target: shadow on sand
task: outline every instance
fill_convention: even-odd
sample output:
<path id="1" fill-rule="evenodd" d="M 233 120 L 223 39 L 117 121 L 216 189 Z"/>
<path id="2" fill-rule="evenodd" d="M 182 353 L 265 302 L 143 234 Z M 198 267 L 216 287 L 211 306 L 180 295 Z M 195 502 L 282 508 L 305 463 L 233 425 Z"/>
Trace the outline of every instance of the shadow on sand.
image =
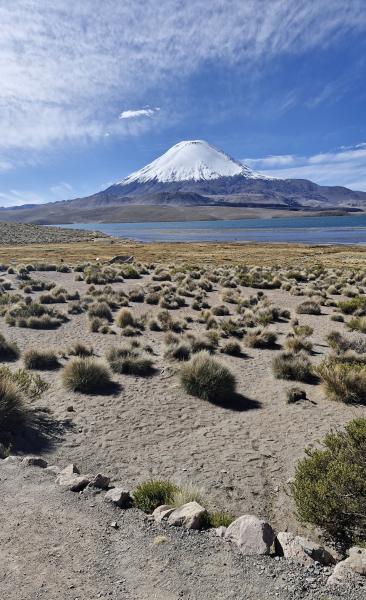
<path id="1" fill-rule="evenodd" d="M 210 403 L 222 408 L 238 412 L 243 412 L 255 409 L 259 409 L 262 405 L 259 401 L 251 399 L 239 393 L 235 393 L 222 399 L 210 399 L 209 401 Z"/>

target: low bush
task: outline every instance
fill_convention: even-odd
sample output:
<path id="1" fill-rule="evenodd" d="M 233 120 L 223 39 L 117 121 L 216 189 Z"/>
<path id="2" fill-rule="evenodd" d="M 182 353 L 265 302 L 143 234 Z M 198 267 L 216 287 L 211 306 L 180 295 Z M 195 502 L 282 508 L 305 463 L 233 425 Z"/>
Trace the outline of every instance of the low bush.
<path id="1" fill-rule="evenodd" d="M 128 308 L 124 307 L 118 311 L 118 312 L 116 316 L 116 324 L 121 328 L 128 327 L 126 326 L 134 327 L 135 325 L 135 319 L 132 313 Z"/>
<path id="2" fill-rule="evenodd" d="M 89 394 L 105 391 L 111 384 L 111 378 L 108 368 L 102 363 L 90 357 L 84 358 L 75 357 L 63 368 L 61 376 L 63 384 L 67 390 L 84 393 L 91 393 Z"/>
<path id="3" fill-rule="evenodd" d="M 171 505 L 175 507 L 179 507 L 190 502 L 196 502 L 199 504 L 204 506 L 206 502 L 202 490 L 190 484 L 186 484 L 178 487 L 174 493 L 171 501 Z"/>
<path id="4" fill-rule="evenodd" d="M 151 514 L 157 507 L 165 504 L 169 505 L 172 503 L 174 495 L 177 492 L 178 488 L 174 483 L 164 480 L 149 480 L 142 483 L 137 486 L 133 493 L 134 505 L 138 508 L 146 513 Z"/>
<path id="5" fill-rule="evenodd" d="M 244 342 L 248 347 L 261 349 L 272 348 L 276 347 L 277 337 L 275 332 L 258 329 L 246 334 L 244 338 Z"/>
<path id="6" fill-rule="evenodd" d="M 322 528 L 345 549 L 352 545 L 366 542 L 366 418 L 358 418 L 348 423 L 343 430 L 329 433 L 322 442 L 322 449 L 307 449 L 305 458 L 297 464 L 292 490 L 298 513 L 301 519 Z"/>
<path id="7" fill-rule="evenodd" d="M 27 369 L 44 370 L 50 370 L 58 368 L 60 365 L 57 355 L 54 351 L 50 350 L 38 350 L 30 349 L 24 353 L 23 360 L 24 364 Z"/>
<path id="8" fill-rule="evenodd" d="M 9 361 L 16 360 L 20 357 L 20 352 L 18 346 L 13 342 L 9 342 L 0 332 L 0 361 Z"/>
<path id="9" fill-rule="evenodd" d="M 48 383 L 39 376 L 39 374 L 31 373 L 25 369 L 20 368 L 15 371 L 11 370 L 6 366 L 0 366 L 0 379 L 5 378 L 12 382 L 20 391 L 24 398 L 32 402 L 40 399 L 42 395 L 49 387 Z"/>
<path id="10" fill-rule="evenodd" d="M 292 380 L 306 382 L 312 381 L 313 377 L 314 377 L 310 361 L 306 354 L 300 352 L 296 354 L 287 352 L 282 352 L 273 358 L 272 369 L 276 378 L 281 379 Z"/>
<path id="11" fill-rule="evenodd" d="M 286 399 L 288 404 L 296 403 L 297 402 L 302 400 L 306 400 L 307 396 L 306 395 L 306 391 L 298 387 L 291 387 L 286 390 Z"/>
<path id="12" fill-rule="evenodd" d="M 234 517 L 227 513 L 219 511 L 215 511 L 217 512 L 208 513 L 207 524 L 208 528 L 214 528 L 216 529 L 222 526 L 227 527 L 234 521 Z"/>
<path id="13" fill-rule="evenodd" d="M 338 303 L 338 307 L 341 312 L 348 315 L 353 314 L 359 311 L 366 311 L 366 296 L 357 296 L 348 300 L 340 301 Z"/>
<path id="14" fill-rule="evenodd" d="M 295 334 L 296 335 L 302 337 L 308 337 L 312 335 L 314 331 L 312 327 L 308 325 L 299 325 L 298 323 L 294 323 L 293 326 L 293 330 Z"/>
<path id="15" fill-rule="evenodd" d="M 358 317 L 354 317 L 347 323 L 347 327 L 352 331 L 358 331 L 362 333 L 366 333 L 366 316 L 362 316 Z"/>
<path id="16" fill-rule="evenodd" d="M 190 359 L 191 355 L 191 346 L 187 343 L 183 341 L 179 341 L 168 345 L 165 351 L 164 355 L 166 358 L 181 361 L 186 361 Z"/>
<path id="17" fill-rule="evenodd" d="M 112 312 L 111 312 L 110 308 L 106 302 L 97 302 L 89 305 L 88 310 L 88 315 L 90 319 L 97 318 L 110 322 L 113 320 Z"/>
<path id="18" fill-rule="evenodd" d="M 213 401 L 218 400 L 224 400 L 234 394 L 236 386 L 236 382 L 235 377 L 227 367 L 223 365 L 215 359 L 206 351 L 201 351 L 190 359 L 190 361 L 183 365 L 180 372 L 180 380 L 183 387 L 189 394 L 204 399 Z"/>

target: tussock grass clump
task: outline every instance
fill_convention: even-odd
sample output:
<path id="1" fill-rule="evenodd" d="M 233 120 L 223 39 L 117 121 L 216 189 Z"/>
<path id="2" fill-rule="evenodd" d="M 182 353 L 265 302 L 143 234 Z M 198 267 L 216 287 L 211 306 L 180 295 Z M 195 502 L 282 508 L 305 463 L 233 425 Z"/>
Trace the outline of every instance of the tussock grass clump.
<path id="1" fill-rule="evenodd" d="M 94 351 L 93 346 L 89 347 L 84 344 L 80 342 L 76 342 L 68 351 L 69 355 L 72 355 L 82 357 L 86 357 L 94 355 Z"/>
<path id="2" fill-rule="evenodd" d="M 35 401 L 39 399 L 49 386 L 47 382 L 40 377 L 39 374 L 31 373 L 25 369 L 20 368 L 15 371 L 13 371 L 6 366 L 0 366 L 0 378 L 6 378 L 17 386 L 24 398 L 31 401 Z"/>
<path id="3" fill-rule="evenodd" d="M 186 485 L 181 485 L 177 488 L 172 497 L 171 504 L 174 507 L 179 507 L 190 502 L 196 502 L 201 505 L 204 505 L 206 502 L 205 497 L 203 491 L 199 488 L 191 484 L 184 484 Z"/>
<path id="4" fill-rule="evenodd" d="M 60 365 L 57 354 L 51 350 L 40 350 L 30 349 L 24 353 L 23 360 L 24 364 L 27 369 L 34 370 L 50 370 L 57 369 Z"/>
<path id="5" fill-rule="evenodd" d="M 276 378 L 281 379 L 292 380 L 306 382 L 312 381 L 314 376 L 313 375 L 311 364 L 307 355 L 302 352 L 296 354 L 288 352 L 282 352 L 273 358 L 272 369 Z"/>
<path id="6" fill-rule="evenodd" d="M 5 337 L 5 336 L 0 333 L 0 361 L 11 361 L 16 360 L 20 357 L 20 352 L 18 346 L 13 342 L 9 342 Z"/>
<path id="7" fill-rule="evenodd" d="M 299 325 L 298 323 L 294 323 L 293 326 L 293 330 L 295 334 L 296 335 L 300 337 L 308 337 L 312 335 L 314 331 L 314 330 L 311 326 L 307 325 Z"/>
<path id="8" fill-rule="evenodd" d="M 358 317 L 354 317 L 347 323 L 347 327 L 352 331 L 359 331 L 362 333 L 366 333 L 366 316 L 362 316 Z"/>
<path id="9" fill-rule="evenodd" d="M 106 302 L 97 302 L 89 305 L 88 310 L 88 315 L 90 319 L 97 318 L 110 322 L 113 320 L 112 312 L 111 312 L 110 308 Z"/>
<path id="10" fill-rule="evenodd" d="M 128 327 L 126 326 L 134 327 L 135 325 L 135 319 L 132 313 L 128 308 L 124 307 L 123 306 L 118 312 L 116 316 L 116 324 L 121 328 Z"/>
<path id="11" fill-rule="evenodd" d="M 277 334 L 275 332 L 258 329 L 246 334 L 244 338 L 244 342 L 248 347 L 261 349 L 272 348 L 276 347 L 277 338 Z"/>
<path id="12" fill-rule="evenodd" d="M 174 495 L 178 491 L 178 486 L 171 482 L 166 480 L 149 480 L 142 483 L 137 486 L 133 493 L 134 505 L 138 508 L 146 513 L 151 514 L 157 507 L 165 504 L 168 505 L 172 503 Z"/>
<path id="13" fill-rule="evenodd" d="M 230 340 L 224 344 L 221 349 L 221 352 L 232 356 L 240 356 L 241 354 L 241 347 L 239 343 L 234 340 Z"/>
<path id="14" fill-rule="evenodd" d="M 317 372 L 320 377 L 327 396 L 330 399 L 346 403 L 357 403 L 366 404 L 366 357 L 349 354 L 342 354 L 344 355 L 330 356 L 323 360 L 321 364 L 317 367 Z"/>
<path id="15" fill-rule="evenodd" d="M 334 314 L 330 316 L 330 320 L 334 321 L 335 322 L 344 322 L 344 318 L 343 315 L 339 314 Z"/>
<path id="16" fill-rule="evenodd" d="M 25 328 L 27 327 L 37 329 L 53 329 L 59 327 L 60 325 L 68 320 L 67 316 L 53 309 L 50 309 L 40 304 L 31 302 L 30 298 L 28 298 L 29 302 L 20 302 L 8 310 L 6 314 L 6 321 L 8 325 Z"/>
<path id="17" fill-rule="evenodd" d="M 201 351 L 190 359 L 190 361 L 181 366 L 180 377 L 181 384 L 187 393 L 200 398 L 213 401 L 218 400 L 224 400 L 235 393 L 236 383 L 235 377 L 228 368 L 215 359 L 206 351 Z"/>
<path id="18" fill-rule="evenodd" d="M 306 301 L 297 306 L 296 311 L 299 314 L 321 315 L 321 309 L 320 305 L 316 302 L 312 301 Z"/>
<path id="19" fill-rule="evenodd" d="M 285 345 L 286 351 L 293 352 L 297 353 L 303 351 L 310 353 L 312 352 L 313 345 L 311 341 L 306 339 L 306 338 L 296 336 L 290 337 L 286 339 Z"/>
<path id="20" fill-rule="evenodd" d="M 207 524 L 208 528 L 214 528 L 216 529 L 222 526 L 227 527 L 234 521 L 234 517 L 228 513 L 220 511 L 216 511 L 208 513 Z"/>
<path id="21" fill-rule="evenodd" d="M 0 441 L 5 439 L 4 437 L 16 431 L 26 421 L 28 412 L 25 404 L 23 395 L 21 391 L 14 381 L 11 380 L 3 371 L 0 375 Z"/>
<path id="22" fill-rule="evenodd" d="M 63 369 L 61 375 L 62 381 L 65 388 L 71 391 L 85 393 L 93 393 L 102 392 L 111 386 L 111 379 L 109 370 L 104 364 L 90 357 L 84 358 L 75 357 Z"/>
<path id="23" fill-rule="evenodd" d="M 288 404 L 289 404 L 295 403 L 302 400 L 306 400 L 307 396 L 305 390 L 302 389 L 294 386 L 295 387 L 288 388 L 286 391 L 286 400 Z"/>
<path id="24" fill-rule="evenodd" d="M 343 430 L 330 433 L 324 438 L 321 449 L 307 449 L 305 458 L 298 463 L 295 474 L 295 478 L 292 489 L 297 511 L 301 519 L 322 528 L 345 549 L 354 544 L 359 545 L 366 542 L 366 418 L 358 418 L 348 423 Z"/>
<path id="25" fill-rule="evenodd" d="M 190 359 L 191 355 L 191 346 L 187 343 L 183 341 L 178 341 L 168 345 L 165 351 L 164 356 L 169 359 L 180 361 L 186 361 Z"/>
<path id="26" fill-rule="evenodd" d="M 216 306 L 212 307 L 211 311 L 213 315 L 218 316 L 225 316 L 230 314 L 229 308 L 224 305 L 218 305 L 220 306 Z"/>
<path id="27" fill-rule="evenodd" d="M 148 354 L 132 344 L 111 348 L 107 351 L 106 355 L 108 362 L 112 370 L 116 373 L 142 376 L 146 376 L 151 374 L 153 370 L 153 360 Z"/>

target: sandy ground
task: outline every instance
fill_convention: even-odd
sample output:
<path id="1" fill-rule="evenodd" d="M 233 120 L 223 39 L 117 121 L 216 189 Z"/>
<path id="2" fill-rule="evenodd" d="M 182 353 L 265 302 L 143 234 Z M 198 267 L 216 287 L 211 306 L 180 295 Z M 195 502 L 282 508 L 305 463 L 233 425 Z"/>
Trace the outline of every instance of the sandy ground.
<path id="1" fill-rule="evenodd" d="M 296 521 L 287 483 L 293 475 L 296 462 L 303 455 L 305 447 L 316 444 L 331 428 L 339 427 L 356 416 L 366 416 L 366 407 L 336 403 L 325 399 L 321 386 L 304 385 L 310 401 L 288 405 L 285 400 L 285 389 L 292 384 L 274 378 L 271 368 L 272 358 L 279 350 L 246 349 L 247 357 L 239 358 L 218 354 L 218 359 L 229 366 L 236 375 L 242 400 L 234 406 L 223 408 L 188 395 L 180 388 L 177 375 L 179 365 L 168 362 L 163 356 L 163 333 L 146 330 L 142 339 L 153 347 L 157 374 L 148 378 L 114 375 L 114 380 L 121 384 L 121 391 L 113 395 L 99 395 L 89 396 L 67 392 L 62 386 L 58 372 L 43 372 L 42 376 L 51 384 L 41 401 L 59 421 L 70 420 L 70 426 L 63 431 L 63 438 L 44 450 L 49 461 L 64 465 L 73 460 L 85 472 L 100 470 L 131 488 L 147 478 L 171 478 L 181 483 L 188 482 L 201 488 L 206 496 L 209 508 L 223 509 L 236 516 L 249 512 L 266 517 L 277 529 L 304 532 L 304 527 Z M 58 330 L 51 331 L 11 328 L 0 317 L 0 331 L 17 343 L 22 351 L 31 348 L 66 348 L 76 341 L 93 345 L 97 355 L 103 358 L 106 348 L 119 343 L 120 337 L 89 332 L 87 314 L 74 316 Z M 345 333 L 345 324 L 329 321 L 333 308 L 322 307 L 322 316 L 299 315 L 299 323 L 314 326 L 313 340 L 315 353 L 311 360 L 317 364 L 329 349 L 324 341 L 325 334 L 335 328 Z M 52 273 L 36 273 L 35 278 L 52 280 L 70 290 L 87 291 L 86 283 L 74 281 L 74 274 Z M 280 290 L 265 291 L 275 306 L 290 309 L 294 317 L 296 305 L 305 300 Z M 155 312 L 156 306 L 130 303 L 135 314 Z M 288 322 L 272 324 L 271 328 L 279 333 L 280 344 L 290 327 Z M 148 276 L 141 280 L 112 285 L 116 288 L 134 288 L 151 280 Z M 218 292 L 208 294 L 211 306 L 220 303 Z M 190 312 L 197 317 L 191 309 L 184 308 L 173 312 L 174 317 Z M 253 289 L 241 288 L 243 296 L 253 293 Z M 204 326 L 193 322 L 191 329 L 196 331 Z M 66 412 L 69 405 L 74 406 L 74 412 Z"/>
<path id="2" fill-rule="evenodd" d="M 61 490 L 50 473 L 38 468 L 26 467 L 0 461 L 1 500 L 0 505 L 0 575 L 1 597 L 8 600 L 203 600 L 257 600 L 278 598 L 282 600 L 336 600 L 346 596 L 350 600 L 361 600 L 364 596 L 364 589 L 359 587 L 340 591 L 326 586 L 329 569 L 306 570 L 285 559 L 277 561 L 269 557 L 243 557 L 231 546 L 207 532 L 189 532 L 157 525 L 139 511 L 114 509 L 102 502 L 102 495 L 78 494 Z M 117 522 L 117 529 L 110 526 L 113 521 Z"/>

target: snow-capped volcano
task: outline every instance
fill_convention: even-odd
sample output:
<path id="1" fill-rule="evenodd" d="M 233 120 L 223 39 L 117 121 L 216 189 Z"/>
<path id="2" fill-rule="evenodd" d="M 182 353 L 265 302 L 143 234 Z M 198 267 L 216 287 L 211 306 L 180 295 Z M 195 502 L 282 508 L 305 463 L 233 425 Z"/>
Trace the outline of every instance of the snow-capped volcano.
<path id="1" fill-rule="evenodd" d="M 235 160 L 222 151 L 217 149 L 203 140 L 192 140 L 177 143 L 161 156 L 141 169 L 132 173 L 116 185 L 126 186 L 133 183 L 144 183 L 153 182 L 168 183 L 188 181 L 208 181 L 223 178 L 237 176 L 253 179 L 268 179 Z"/>

